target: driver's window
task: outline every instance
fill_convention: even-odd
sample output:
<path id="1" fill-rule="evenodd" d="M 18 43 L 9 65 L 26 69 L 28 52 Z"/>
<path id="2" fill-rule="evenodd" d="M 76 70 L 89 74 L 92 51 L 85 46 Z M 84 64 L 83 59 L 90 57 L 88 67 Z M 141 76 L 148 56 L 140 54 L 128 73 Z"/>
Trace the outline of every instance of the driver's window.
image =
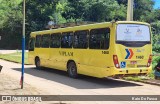
<path id="1" fill-rule="evenodd" d="M 29 51 L 34 51 L 35 41 L 35 39 L 34 38 L 30 38 L 29 45 Z"/>

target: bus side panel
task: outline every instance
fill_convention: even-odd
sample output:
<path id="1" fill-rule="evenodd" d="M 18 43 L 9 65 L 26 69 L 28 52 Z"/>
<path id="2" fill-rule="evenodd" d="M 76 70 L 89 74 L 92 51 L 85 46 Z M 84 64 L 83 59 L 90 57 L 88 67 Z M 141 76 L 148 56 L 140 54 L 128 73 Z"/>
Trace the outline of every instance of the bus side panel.
<path id="1" fill-rule="evenodd" d="M 49 61 L 48 67 L 49 66 L 51 68 L 55 68 L 59 65 L 56 64 L 58 64 L 57 59 L 58 56 L 59 58 L 58 50 L 59 52 L 59 48 L 50 48 L 49 52 L 50 50 Z"/>
<path id="2" fill-rule="evenodd" d="M 44 50 L 46 49 L 40 48 L 35 48 L 35 52 L 34 50 L 35 54 L 35 58 L 38 57 L 39 57 L 41 66 L 45 67 L 46 65 L 46 58 L 45 58 L 48 53 Z"/>
<path id="3" fill-rule="evenodd" d="M 90 70 L 88 70 L 88 73 L 91 75 L 98 76 L 100 75 L 98 75 L 99 73 L 100 72 L 101 72 L 99 68 L 103 68 L 101 69 L 106 68 L 108 68 L 110 65 L 110 60 L 109 62 L 110 58 L 109 51 L 105 50 L 104 51 L 102 50 L 91 50 L 93 51 L 89 51 L 88 54 L 90 54 L 90 58 L 89 56 L 88 59 L 89 57 L 88 66 Z"/>
<path id="4" fill-rule="evenodd" d="M 114 38 L 114 33 L 116 33 L 112 30 L 115 28 L 111 27 L 110 28 L 110 38 L 109 49 L 105 50 L 90 49 L 84 50 L 75 50 L 76 54 L 77 52 L 76 60 L 78 60 L 78 72 L 81 74 L 97 77 L 101 78 L 104 77 L 110 76 L 112 70 L 111 69 L 112 65 L 113 67 L 113 60 L 112 58 L 114 46 L 113 46 L 114 41 L 113 41 L 115 37 Z"/>
<path id="5" fill-rule="evenodd" d="M 65 53 L 62 52 L 66 52 L 62 50 L 64 49 L 58 48 L 51 48 L 50 51 L 50 57 L 49 61 L 50 59 L 49 65 L 52 69 L 53 68 L 61 70 L 66 70 L 66 61 L 64 61 L 65 56 L 66 58 Z"/>
<path id="6" fill-rule="evenodd" d="M 91 55 L 88 55 L 88 51 L 90 50 L 87 49 L 74 49 L 74 59 L 76 63 L 77 67 L 77 72 L 80 74 L 88 75 L 87 71 L 88 72 L 87 70 L 89 70 L 87 66 L 89 59 L 88 57 Z"/>
<path id="7" fill-rule="evenodd" d="M 44 66 L 48 67 L 49 65 L 49 61 L 50 49 L 48 48 L 42 48 L 41 51 L 41 55 L 40 55 L 42 60 L 44 61 Z"/>
<path id="8" fill-rule="evenodd" d="M 74 49 L 74 59 L 76 63 L 78 71 L 79 74 L 88 75 L 88 76 L 101 77 L 108 76 L 109 74 L 109 70 L 107 66 L 109 66 L 110 62 L 110 61 L 106 59 L 109 59 L 111 57 L 107 54 L 102 54 L 102 50 L 91 50 L 87 49 L 87 50 L 80 49 L 76 49 L 75 51 Z"/>
<path id="9" fill-rule="evenodd" d="M 33 64 L 35 64 L 35 60 L 33 59 L 35 59 L 35 55 L 34 51 L 29 51 L 28 54 L 28 60 L 29 64 L 35 65 Z"/>
<path id="10" fill-rule="evenodd" d="M 55 58 L 58 60 L 56 60 L 57 62 L 57 67 L 55 67 L 61 70 L 67 71 L 67 63 L 69 60 L 73 60 L 74 52 L 72 49 L 68 49 L 62 48 L 64 49 L 60 48 L 59 51 L 55 51 L 58 53 L 55 53 L 59 56 Z"/>
<path id="11" fill-rule="evenodd" d="M 29 44 L 28 51 L 29 49 L 28 56 L 28 63 L 34 65 L 35 63 L 35 59 L 34 61 L 35 57 L 35 37 L 34 36 L 30 36 Z M 31 33 L 30 35 L 32 35 Z M 32 43 L 33 41 L 33 45 Z M 32 48 L 31 49 L 31 47 L 32 47 Z"/>

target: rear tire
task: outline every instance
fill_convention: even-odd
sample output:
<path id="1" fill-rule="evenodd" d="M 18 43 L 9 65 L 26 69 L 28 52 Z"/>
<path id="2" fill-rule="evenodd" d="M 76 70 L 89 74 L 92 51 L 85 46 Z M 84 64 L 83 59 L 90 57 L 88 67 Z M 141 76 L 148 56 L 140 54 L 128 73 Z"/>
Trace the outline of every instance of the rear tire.
<path id="1" fill-rule="evenodd" d="M 76 64 L 74 62 L 70 62 L 68 65 L 67 70 L 68 68 L 67 72 L 68 70 L 69 77 L 73 78 L 77 78 L 78 77 Z"/>
<path id="2" fill-rule="evenodd" d="M 40 59 L 38 58 L 36 58 L 35 61 L 36 69 L 41 69 Z"/>

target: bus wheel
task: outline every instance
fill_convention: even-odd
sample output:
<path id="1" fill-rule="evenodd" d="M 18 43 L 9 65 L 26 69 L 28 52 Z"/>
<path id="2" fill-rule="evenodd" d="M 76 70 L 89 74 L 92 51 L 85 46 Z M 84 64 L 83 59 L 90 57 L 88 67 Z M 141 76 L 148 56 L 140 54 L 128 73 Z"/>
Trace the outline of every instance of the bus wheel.
<path id="1" fill-rule="evenodd" d="M 73 78 L 77 78 L 78 74 L 77 73 L 77 68 L 75 63 L 74 62 L 70 62 L 68 65 L 68 70 L 67 70 L 70 77 Z"/>
<path id="2" fill-rule="evenodd" d="M 36 58 L 35 61 L 36 69 L 41 69 L 40 63 L 40 59 L 38 58 Z"/>

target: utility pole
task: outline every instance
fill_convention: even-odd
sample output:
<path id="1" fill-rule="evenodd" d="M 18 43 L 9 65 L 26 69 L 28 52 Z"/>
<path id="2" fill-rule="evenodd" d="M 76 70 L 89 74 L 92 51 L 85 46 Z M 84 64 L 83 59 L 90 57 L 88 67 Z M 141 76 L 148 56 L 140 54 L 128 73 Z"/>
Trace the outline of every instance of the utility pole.
<path id="1" fill-rule="evenodd" d="M 127 13 L 127 21 L 133 21 L 133 10 L 134 0 L 128 0 L 128 4 Z"/>
<path id="2" fill-rule="evenodd" d="M 25 0 L 23 0 L 23 29 L 22 42 L 22 63 L 21 76 L 20 85 L 21 83 L 21 89 L 23 89 L 24 77 L 24 62 L 25 48 Z"/>

